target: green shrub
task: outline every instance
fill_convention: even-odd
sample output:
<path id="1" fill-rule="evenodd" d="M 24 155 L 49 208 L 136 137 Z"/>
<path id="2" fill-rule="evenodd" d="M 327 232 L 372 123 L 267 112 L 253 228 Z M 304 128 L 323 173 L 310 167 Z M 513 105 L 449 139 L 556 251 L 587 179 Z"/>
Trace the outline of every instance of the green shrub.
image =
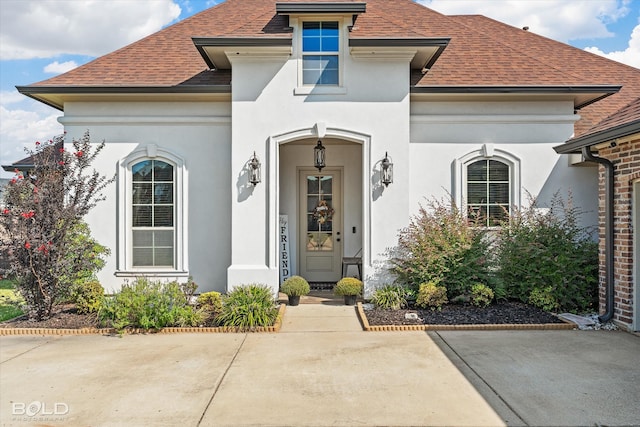
<path id="1" fill-rule="evenodd" d="M 493 279 L 488 247 L 489 245 L 485 227 L 479 227 L 463 215 L 453 203 L 448 204 L 442 201 L 433 200 L 428 203 L 428 210 L 421 206 L 417 215 L 412 217 L 409 226 L 400 231 L 397 246 L 391 255 L 392 272 L 397 276 L 398 282 L 417 287 L 421 283 L 436 281 L 447 289 L 449 298 L 469 293 L 472 285 L 477 282 L 492 283 Z"/>
<path id="2" fill-rule="evenodd" d="M 280 291 L 289 296 L 299 296 L 306 295 L 310 292 L 310 288 L 309 284 L 303 277 L 299 276 L 293 276 L 286 279 L 282 284 L 280 288 Z"/>
<path id="3" fill-rule="evenodd" d="M 338 281 L 335 286 L 333 290 L 335 295 L 346 296 L 360 295 L 362 291 L 363 287 L 363 282 L 357 278 L 351 277 L 345 277 Z"/>
<path id="4" fill-rule="evenodd" d="M 410 291 L 407 287 L 396 285 L 389 285 L 376 290 L 372 295 L 371 302 L 378 308 L 385 309 L 398 310 L 407 306 L 408 298 Z"/>
<path id="5" fill-rule="evenodd" d="M 137 327 L 145 329 L 158 329 L 168 326 L 196 326 L 202 321 L 204 316 L 189 305 L 188 296 L 184 293 L 183 286 L 176 282 L 165 283 L 158 281 L 152 281 L 146 278 L 138 278 L 131 284 L 125 284 L 120 291 L 110 298 L 106 298 L 99 314 L 103 324 L 111 326 L 120 331 L 129 327 Z"/>
<path id="6" fill-rule="evenodd" d="M 104 299 L 104 289 L 98 281 L 87 281 L 85 282 L 76 284 L 72 287 L 71 296 L 72 301 L 75 303 L 77 311 L 82 314 L 97 313 L 102 307 Z"/>
<path id="7" fill-rule="evenodd" d="M 212 291 L 210 292 L 203 293 L 198 296 L 197 301 L 198 306 L 204 310 L 209 313 L 217 314 L 221 312 L 222 308 L 222 298 L 219 292 Z"/>
<path id="8" fill-rule="evenodd" d="M 417 298 L 416 305 L 423 308 L 431 308 L 440 310 L 442 306 L 448 302 L 446 287 L 439 286 L 434 282 L 429 282 L 427 283 L 420 284 Z"/>
<path id="9" fill-rule="evenodd" d="M 554 292 L 553 287 L 549 286 L 544 288 L 536 288 L 532 290 L 529 296 L 528 301 L 530 304 L 546 311 L 557 311 L 560 305 L 557 300 L 554 296 Z"/>
<path id="10" fill-rule="evenodd" d="M 494 293 L 491 288 L 481 283 L 477 283 L 472 286 L 471 291 L 471 300 L 472 304 L 478 307 L 486 307 L 490 305 L 494 298 Z"/>
<path id="11" fill-rule="evenodd" d="M 221 312 L 216 317 L 217 323 L 221 326 L 234 327 L 240 330 L 252 330 L 258 327 L 272 326 L 276 319 L 278 311 L 272 291 L 268 286 L 259 284 L 250 284 L 236 287 L 223 298 L 223 304 Z"/>
<path id="12" fill-rule="evenodd" d="M 529 208 L 513 212 L 508 222 L 503 223 L 498 246 L 499 274 L 509 296 L 525 302 L 537 301 L 536 304 L 553 305 L 555 301 L 559 310 L 574 312 L 585 311 L 597 307 L 598 273 L 598 258 L 597 243 L 593 241 L 590 230 L 579 225 L 580 212 L 568 202 L 555 195 L 548 210 L 540 210 L 534 199 Z M 531 299 L 531 294 L 535 289 L 536 293 Z"/>

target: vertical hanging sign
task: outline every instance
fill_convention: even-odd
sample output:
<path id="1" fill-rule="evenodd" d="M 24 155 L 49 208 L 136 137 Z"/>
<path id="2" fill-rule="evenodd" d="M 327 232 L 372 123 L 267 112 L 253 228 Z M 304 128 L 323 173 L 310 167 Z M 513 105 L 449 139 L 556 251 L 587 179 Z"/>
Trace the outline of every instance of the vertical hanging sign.
<path id="1" fill-rule="evenodd" d="M 279 226 L 280 234 L 279 246 L 280 262 L 280 281 L 281 283 L 285 280 L 290 277 L 290 265 L 289 242 L 288 215 L 280 215 L 279 218 L 280 228 Z"/>

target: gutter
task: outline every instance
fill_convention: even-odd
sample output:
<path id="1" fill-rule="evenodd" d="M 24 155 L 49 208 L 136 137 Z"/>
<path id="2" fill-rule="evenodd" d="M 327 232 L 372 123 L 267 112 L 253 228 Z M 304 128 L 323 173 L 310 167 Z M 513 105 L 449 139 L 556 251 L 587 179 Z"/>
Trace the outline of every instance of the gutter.
<path id="1" fill-rule="evenodd" d="M 605 268 L 606 310 L 604 315 L 598 317 L 600 322 L 605 323 L 609 321 L 613 318 L 614 310 L 614 222 L 614 166 L 612 162 L 605 158 L 594 156 L 589 145 L 582 148 L 582 154 L 584 158 L 602 165 L 605 167 Z"/>

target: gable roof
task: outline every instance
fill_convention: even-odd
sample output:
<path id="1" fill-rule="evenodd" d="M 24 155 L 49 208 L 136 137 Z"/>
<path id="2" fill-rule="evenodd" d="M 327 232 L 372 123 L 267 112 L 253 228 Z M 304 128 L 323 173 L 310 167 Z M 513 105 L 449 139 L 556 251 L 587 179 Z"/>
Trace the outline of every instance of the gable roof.
<path id="1" fill-rule="evenodd" d="M 447 40 L 428 72 L 412 71 L 411 86 L 413 93 L 532 93 L 557 93 L 584 94 L 575 101 L 577 109 L 621 89 L 620 93 L 581 109 L 581 119 L 576 126 L 576 134 L 586 131 L 602 119 L 629 102 L 630 93 L 640 93 L 640 70 L 589 53 L 479 15 L 447 16 L 427 8 L 411 0 L 366 0 L 366 12 L 358 13 L 349 35 L 350 43 L 356 45 L 364 40 L 426 40 Z M 17 87 L 20 92 L 60 109 L 69 97 L 77 94 L 150 93 L 231 93 L 231 73 L 227 70 L 212 70 L 194 44 L 194 40 L 224 40 L 267 39 L 284 45 L 293 43 L 287 15 L 276 12 L 276 2 L 286 9 L 286 3 L 300 3 L 288 0 L 228 0 L 149 36 L 61 75 L 27 86 Z M 344 0 L 314 0 L 314 4 L 330 4 L 336 7 L 341 3 L 363 3 Z"/>

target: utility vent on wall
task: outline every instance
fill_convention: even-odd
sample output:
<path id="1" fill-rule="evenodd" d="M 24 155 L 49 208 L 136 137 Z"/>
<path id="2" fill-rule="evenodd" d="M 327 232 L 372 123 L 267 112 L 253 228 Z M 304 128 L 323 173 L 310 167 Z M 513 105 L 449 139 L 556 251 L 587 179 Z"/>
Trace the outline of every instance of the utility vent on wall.
<path id="1" fill-rule="evenodd" d="M 597 166 L 597 164 L 593 162 L 586 161 L 584 157 L 581 153 L 572 153 L 567 156 L 568 158 L 568 162 L 569 166 L 578 166 L 582 167 L 586 166 L 591 167 Z"/>

